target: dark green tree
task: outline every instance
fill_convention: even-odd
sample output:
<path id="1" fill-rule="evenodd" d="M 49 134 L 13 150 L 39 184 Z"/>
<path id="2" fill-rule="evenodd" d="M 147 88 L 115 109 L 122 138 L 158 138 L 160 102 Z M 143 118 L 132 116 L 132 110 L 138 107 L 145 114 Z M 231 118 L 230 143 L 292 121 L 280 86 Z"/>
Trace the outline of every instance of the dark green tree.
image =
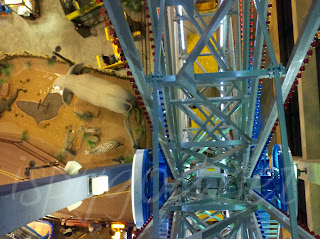
<path id="1" fill-rule="evenodd" d="M 144 2 L 140 0 L 121 0 L 122 4 L 129 9 L 135 11 L 140 11 L 142 6 L 144 5 Z"/>

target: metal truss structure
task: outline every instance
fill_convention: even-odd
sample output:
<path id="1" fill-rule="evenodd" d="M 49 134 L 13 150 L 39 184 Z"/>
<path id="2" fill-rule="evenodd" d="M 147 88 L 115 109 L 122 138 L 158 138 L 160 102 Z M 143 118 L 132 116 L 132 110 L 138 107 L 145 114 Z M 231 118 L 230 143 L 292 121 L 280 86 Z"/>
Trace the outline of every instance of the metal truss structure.
<path id="1" fill-rule="evenodd" d="M 291 183 L 294 177 L 293 165 L 290 160 L 283 102 L 289 93 L 301 65 L 320 24 L 320 0 L 314 0 L 305 21 L 304 30 L 299 36 L 286 66 L 277 61 L 266 20 L 268 2 L 264 0 L 223 0 L 207 22 L 198 11 L 193 0 L 147 0 L 154 38 L 155 60 L 153 73 L 146 76 L 119 1 L 103 0 L 114 27 L 153 126 L 153 194 L 157 195 L 159 191 L 158 148 L 160 143 L 175 179 L 174 192 L 160 209 L 157 197 L 153 197 L 153 219 L 140 234 L 138 238 L 161 238 L 160 227 L 165 217 L 172 213 L 172 225 L 166 238 L 255 238 L 278 237 L 279 233 L 267 234 L 280 224 L 292 234 L 292 238 L 315 238 L 297 224 L 296 197 Z M 276 120 L 279 120 L 284 163 L 289 213 L 289 218 L 253 190 L 255 179 L 251 177 L 267 142 Z M 269 114 L 257 139 L 253 137 L 257 97 L 259 97 L 258 84 L 261 78 L 274 81 L 275 95 Z M 191 52 L 186 54 L 183 37 L 183 25 L 185 21 L 197 31 L 200 38 Z M 198 60 L 205 46 L 219 66 L 219 71 L 208 73 Z M 260 69 L 263 45 L 267 46 L 270 63 L 265 69 Z M 223 172 L 217 178 L 200 173 L 213 167 L 218 168 Z M 255 21 L 254 39 L 250 38 L 250 22 Z M 217 96 L 207 97 L 205 93 L 209 89 L 219 92 Z M 194 74 L 194 63 L 200 67 L 204 73 Z M 220 42 L 212 36 L 220 28 Z M 250 11 L 250 4 L 254 4 L 254 15 Z M 190 128 L 191 120 L 198 127 Z M 210 183 L 217 186 L 204 187 Z M 182 135 L 188 135 L 187 141 Z M 205 214 L 205 218 L 198 215 Z M 212 219 L 218 221 L 213 224 Z"/>

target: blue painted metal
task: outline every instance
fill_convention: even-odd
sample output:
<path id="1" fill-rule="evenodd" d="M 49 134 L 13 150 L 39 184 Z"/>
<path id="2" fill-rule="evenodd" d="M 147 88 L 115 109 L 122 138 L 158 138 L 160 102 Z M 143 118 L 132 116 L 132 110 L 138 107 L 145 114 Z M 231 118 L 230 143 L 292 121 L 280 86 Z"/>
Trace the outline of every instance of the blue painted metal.
<path id="1" fill-rule="evenodd" d="M 275 190 L 276 202 L 276 207 L 288 213 L 288 209 L 287 198 L 285 180 L 284 168 L 283 159 L 284 161 L 282 150 L 280 145 L 275 145 L 273 146 L 272 155 L 272 161 L 274 174 L 274 178 L 275 178 L 277 182 L 275 185 L 276 186 Z"/>
<path id="2" fill-rule="evenodd" d="M 89 191 L 89 178 L 103 175 L 107 175 L 109 178 L 109 188 L 111 188 L 130 179 L 131 177 L 131 164 L 122 164 L 120 165 L 116 165 L 92 169 L 81 171 L 77 176 L 71 176 L 64 174 L 17 183 L 0 186 L 0 213 L 5 220 L 1 220 L 0 225 L 0 235 L 7 233 L 28 223 L 38 219 L 92 196 L 92 195 Z"/>
<path id="3" fill-rule="evenodd" d="M 143 221 L 145 222 L 151 215 L 151 204 L 150 200 L 151 200 L 153 194 L 153 190 L 150 172 L 150 167 L 152 167 L 152 164 L 150 160 L 149 150 L 145 150 L 144 153 L 143 157 L 143 161 L 142 176 L 148 179 L 147 180 L 143 180 L 141 181 L 146 184 L 143 186 L 142 184 L 142 190 L 143 188 L 142 194 L 143 196 L 142 205 Z"/>
<path id="4" fill-rule="evenodd" d="M 269 214 L 264 210 L 260 209 L 262 210 L 257 210 L 255 213 L 256 218 L 261 232 L 262 238 L 279 238 L 278 235 L 279 237 L 280 230 L 278 222 L 275 220 L 271 220 L 271 218 Z"/>
<path id="5" fill-rule="evenodd" d="M 142 203 L 143 219 L 145 223 L 151 215 L 151 211 L 152 205 L 151 200 L 153 197 L 153 185 L 152 168 L 153 164 L 150 158 L 150 154 L 149 150 L 145 150 L 143 156 L 142 176 L 143 177 L 142 182 L 145 185 L 142 185 L 142 192 L 143 198 Z M 170 191 L 168 191 L 168 186 L 167 181 L 169 177 L 173 180 L 173 177 L 169 167 L 168 166 L 161 148 L 159 148 L 159 190 L 155 197 L 159 197 L 159 205 L 163 205 L 170 195 Z"/>
<path id="6" fill-rule="evenodd" d="M 263 126 L 262 117 L 262 110 L 260 106 L 260 101 L 261 89 L 258 88 L 259 84 L 259 80 L 263 77 L 259 76 L 259 78 L 251 78 L 251 88 L 249 102 L 248 118 L 246 126 L 246 131 L 252 139 L 257 139 Z M 253 56 L 253 62 L 252 66 L 253 70 L 260 69 L 261 64 L 261 60 L 263 48 L 264 39 L 259 23 L 262 20 L 257 16 L 255 39 L 254 51 Z M 250 155 L 252 153 L 254 146 L 251 146 L 250 153 L 248 148 L 244 157 L 243 163 L 244 167 L 248 166 Z M 263 13 L 266 14 L 267 10 L 268 1 L 263 1 Z"/>
<path id="7" fill-rule="evenodd" d="M 7 6 L 8 5 L 2 4 L 0 2 L 0 13 L 2 14 L 3 12 L 3 15 L 11 14 L 12 10 L 12 9 Z"/>
<path id="8" fill-rule="evenodd" d="M 290 65 L 289 70 L 278 65 L 267 28 L 265 24 L 265 15 L 267 0 L 255 1 L 258 15 L 254 52 L 254 58 L 248 56 L 253 52 L 249 48 L 249 31 L 253 21 L 250 17 L 250 1 L 244 0 L 244 36 L 242 57 L 239 50 L 241 46 L 237 45 L 237 63 L 233 63 L 239 71 L 198 74 L 194 75 L 193 66 L 197 61 L 204 46 L 208 47 L 223 71 L 233 70 L 226 58 L 225 51 L 227 47 L 213 47 L 219 44 L 211 37 L 221 24 L 221 20 L 230 18 L 231 9 L 237 10 L 240 6 L 233 0 L 224 0 L 207 26 L 194 6 L 193 1 L 153 0 L 148 0 L 153 30 L 156 36 L 156 57 L 154 74 L 149 77 L 153 90 L 153 153 L 153 169 L 155 173 L 153 181 L 153 209 L 154 213 L 153 228 L 153 234 L 148 234 L 149 238 L 158 238 L 164 213 L 159 207 L 162 203 L 154 197 L 159 190 L 159 184 L 162 179 L 158 171 L 161 164 L 157 150 L 161 141 L 166 147 L 166 157 L 170 156 L 170 167 L 173 173 L 177 170 L 175 186 L 191 193 L 198 189 L 196 185 L 200 182 L 196 172 L 215 166 L 225 170 L 226 180 L 221 180 L 217 197 L 238 197 L 242 199 L 247 199 L 245 181 L 248 175 L 246 170 L 251 150 L 255 147 L 250 160 L 250 177 L 252 172 L 259 173 L 263 185 L 262 192 L 267 201 L 272 201 L 279 190 L 278 185 L 283 185 L 283 177 L 273 176 L 273 169 L 269 167 L 269 161 L 266 149 L 271 138 L 270 131 L 274 122 L 270 121 L 264 126 L 260 138 L 259 133 L 262 127 L 260 100 L 261 95 L 258 79 L 276 77 L 277 98 L 275 99 L 282 114 L 281 106 L 283 102 L 280 81 L 280 77 L 286 77 L 282 88 L 287 90 L 287 85 L 291 80 L 299 66 Z M 195 47 L 188 56 L 181 55 L 183 64 L 180 70 L 175 71 L 171 67 L 172 75 L 165 75 L 161 62 L 163 52 L 169 50 L 176 52 L 172 47 L 169 42 L 165 42 L 163 47 L 162 40 L 168 41 L 168 32 L 163 29 L 162 24 L 177 24 L 168 22 L 166 10 L 168 5 L 178 7 L 179 3 L 183 6 L 196 30 L 201 36 Z M 184 237 L 184 227 L 194 234 L 190 238 L 205 238 L 211 236 L 221 237 L 219 229 L 228 230 L 229 225 L 234 226 L 229 237 L 238 230 L 241 235 L 247 236 L 255 233 L 244 230 L 248 224 L 248 220 L 238 221 L 244 217 L 248 217 L 258 206 L 244 214 L 238 214 L 231 211 L 230 219 L 224 219 L 221 224 L 201 228 L 197 233 L 195 224 L 184 215 L 180 214 L 181 229 L 175 229 L 176 235 Z M 273 65 L 267 70 L 259 70 L 263 41 L 267 43 Z M 179 199 L 183 204 L 193 199 L 195 206 L 188 209 L 193 211 L 216 206 L 212 204 L 205 205 L 195 197 L 185 194 L 177 190 L 181 194 Z M 214 87 L 224 95 L 220 98 L 208 98 L 203 93 L 206 87 Z M 313 32 L 318 21 L 316 14 L 312 9 L 310 16 L 314 17 L 316 23 L 311 24 L 309 17 L 306 33 L 302 38 L 308 40 L 307 33 Z M 294 221 L 294 215 L 290 215 L 293 219 L 291 228 L 293 238 L 297 238 L 297 228 Z M 283 146 L 287 149 L 287 140 L 284 132 L 286 128 L 281 128 Z M 299 39 L 297 52 L 303 55 L 305 49 Z M 168 206 L 175 210 L 181 209 L 175 202 L 169 201 Z M 189 135 L 189 141 L 185 142 L 181 136 L 187 131 Z M 192 128 L 188 125 L 191 120 L 197 124 L 198 128 Z M 286 162 L 287 150 L 284 151 L 284 163 L 289 167 L 291 162 Z M 292 62 L 300 62 L 300 56 L 294 55 Z M 270 237 L 270 227 L 261 233 Z M 288 189 L 288 198 L 293 198 L 292 190 Z M 283 114 L 280 118 L 280 125 L 284 124 Z M 275 118 L 277 107 L 270 117 Z M 318 10 L 318 0 L 313 6 Z M 240 41 L 238 34 L 236 41 L 239 45 Z M 237 21 L 235 25 L 240 25 L 239 16 Z M 289 204 L 291 213 L 293 204 Z M 160 7 L 159 15 L 156 8 Z M 205 87 L 200 91 L 198 87 Z M 161 37 L 164 31 L 165 38 Z"/>
<path id="9" fill-rule="evenodd" d="M 153 164 L 150 157 L 150 152 L 146 149 L 143 153 L 141 173 L 140 172 L 141 178 L 142 186 L 142 203 L 141 201 L 142 206 L 142 210 L 143 222 L 146 222 L 151 215 L 152 204 L 151 200 L 153 197 L 153 173 L 152 168 Z M 170 195 L 170 191 L 168 189 L 167 179 L 169 178 L 173 179 L 173 177 L 169 167 L 168 166 L 161 148 L 159 148 L 159 192 L 154 197 L 159 197 L 159 205 L 163 205 Z M 141 160 L 140 158 L 136 160 Z M 139 226 L 140 228 L 140 223 Z"/>
<path id="10" fill-rule="evenodd" d="M 250 189 L 249 195 L 255 200 L 260 202 L 264 210 L 275 220 L 283 227 L 288 231 L 291 232 L 290 219 L 287 215 L 280 211 L 267 201 L 259 194 L 258 193 L 251 190 Z M 309 239 L 314 239 L 314 236 L 298 225 L 296 228 L 300 237 L 300 238 Z"/>
<path id="11" fill-rule="evenodd" d="M 266 151 L 260 159 L 259 162 L 256 166 L 255 171 L 255 175 L 259 175 L 261 180 L 261 194 L 264 199 L 271 203 L 275 205 L 275 207 L 284 211 L 284 212 L 288 212 L 288 208 L 286 190 L 284 169 L 283 160 L 283 155 L 281 145 L 274 145 L 272 152 L 272 166 L 270 166 L 270 160 L 266 149 Z"/>
<path id="12" fill-rule="evenodd" d="M 158 136 L 159 132 L 159 120 L 159 111 L 158 104 L 159 106 L 158 85 L 158 79 L 154 78 L 152 83 L 153 87 L 153 119 L 155 119 L 153 125 L 153 180 L 153 197 L 152 201 L 153 205 L 153 234 L 153 238 L 158 238 L 159 234 L 159 229 L 160 225 L 159 218 L 159 208 L 160 210 L 159 201 L 159 147 L 159 140 Z"/>

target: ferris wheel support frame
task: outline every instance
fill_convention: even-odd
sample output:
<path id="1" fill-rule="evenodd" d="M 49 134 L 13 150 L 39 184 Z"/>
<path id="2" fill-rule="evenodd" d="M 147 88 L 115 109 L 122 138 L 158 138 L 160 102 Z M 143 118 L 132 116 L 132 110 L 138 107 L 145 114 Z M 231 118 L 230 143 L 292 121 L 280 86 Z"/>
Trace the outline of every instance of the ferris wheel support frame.
<path id="1" fill-rule="evenodd" d="M 229 199 L 228 203 L 213 203 L 205 204 L 201 199 L 207 197 L 217 201 L 222 197 L 226 199 L 229 195 L 242 197 L 249 189 L 244 187 L 245 179 L 250 177 L 266 143 L 270 132 L 279 114 L 280 127 L 284 154 L 285 166 L 288 166 L 288 150 L 283 103 L 290 90 L 292 84 L 309 47 L 306 43 L 311 41 L 320 24 L 319 12 L 320 8 L 320 0 L 314 0 L 305 21 L 305 29 L 299 36 L 286 68 L 277 62 L 270 36 L 265 21 L 264 13 L 266 1 L 254 1 L 258 17 L 256 31 L 253 71 L 249 71 L 248 66 L 249 57 L 248 12 L 250 1 L 244 0 L 244 6 L 243 55 L 241 61 L 237 60 L 237 67 L 242 66 L 241 71 L 232 71 L 231 65 L 219 46 L 213 47 L 212 35 L 216 30 L 225 16 L 233 14 L 231 10 L 236 0 L 224 0 L 204 30 L 200 25 L 201 18 L 193 6 L 194 1 L 164 0 L 159 1 L 148 0 L 155 42 L 155 72 L 146 77 L 124 17 L 119 1 L 105 0 L 104 3 L 112 21 L 121 45 L 149 114 L 153 124 L 153 132 L 154 172 L 158 171 L 157 158 L 157 150 L 159 142 L 164 149 L 169 166 L 175 172 L 176 188 L 182 187 L 182 191 L 176 191 L 175 198 L 178 202 L 171 201 L 158 210 L 159 204 L 154 199 L 154 213 L 153 222 L 150 226 L 154 238 L 158 238 L 159 227 L 163 214 L 172 210 L 179 215 L 179 223 L 192 234 L 189 238 L 206 238 L 214 236 L 221 238 L 220 232 L 232 225 L 237 225 L 236 230 L 228 229 L 230 233 L 234 233 L 237 229 L 243 237 L 247 236 L 245 230 L 240 229 L 248 224 L 248 220 L 244 220 L 239 224 L 234 224 L 238 219 L 252 215 L 255 210 L 268 203 L 259 201 L 254 205 L 249 206 L 240 212 L 233 210 L 239 202 Z M 168 74 L 166 64 L 170 63 L 171 51 L 165 51 L 168 46 L 168 42 L 163 45 L 162 36 L 164 31 L 165 38 L 169 39 L 171 33 L 164 29 L 167 7 L 182 5 L 189 18 L 201 36 L 195 47 L 186 58 L 184 63 L 180 70 L 172 75 Z M 223 166 L 236 178 L 240 178 L 241 184 L 240 191 L 219 194 L 215 196 L 194 192 L 197 181 L 192 182 L 192 175 L 225 159 L 229 160 L 230 164 Z M 272 108 L 258 140 L 252 140 L 251 134 L 258 78 L 275 78 L 276 94 Z M 183 129 L 191 133 L 192 138 L 187 144 L 176 137 L 168 141 L 164 136 L 164 128 L 167 127 L 174 136 L 183 133 L 175 131 L 175 123 L 178 119 L 172 119 L 177 112 L 181 112 L 200 126 L 196 133 L 190 128 Z M 191 211 L 195 212 L 197 207 L 207 211 L 230 211 L 230 215 L 214 225 L 203 228 L 205 221 L 201 223 L 192 220 L 191 216 L 180 210 L 186 207 L 186 202 Z M 192 73 L 193 66 L 205 45 L 209 50 L 224 72 L 197 74 Z M 203 95 L 197 87 L 224 87 L 228 89 L 225 96 L 215 102 Z M 159 103 L 161 99 L 158 91 L 167 92 L 163 97 L 167 107 L 171 110 L 168 119 L 168 127 L 163 125 L 158 119 L 160 115 Z M 290 218 L 290 230 L 294 239 L 298 239 L 302 229 L 297 225 L 295 213 L 292 209 L 294 202 L 289 200 Z M 272 63 L 266 71 L 259 69 L 263 41 L 268 47 L 268 52 Z M 210 146 L 220 143 L 220 151 L 212 158 L 203 154 Z M 181 90 L 185 99 L 172 97 L 169 93 L 177 89 Z M 253 80 L 252 86 L 253 90 L 248 99 L 247 94 L 248 83 L 243 78 Z M 206 120 L 201 120 L 187 105 L 195 106 Z M 240 124 L 231 120 L 230 116 L 240 109 L 238 116 Z M 245 167 L 250 166 L 248 171 L 239 172 L 236 162 Z M 236 139 L 231 139 L 228 133 L 230 129 L 238 135 Z M 269 206 L 268 212 L 276 215 L 278 210 Z M 288 171 L 286 175 L 286 181 L 292 180 L 292 172 Z M 255 146 L 254 151 L 248 161 L 250 146 Z M 292 190 L 287 187 L 288 199 L 292 198 Z M 239 94 L 235 98 L 229 94 L 234 90 Z M 230 97 L 226 107 L 220 108 L 226 101 L 226 97 Z M 241 140 L 240 144 L 229 142 L 234 140 Z M 157 172 L 153 181 L 157 184 L 158 177 Z M 184 180 L 189 177 L 191 186 Z M 221 180 L 221 188 L 227 187 Z M 182 144 L 188 145 L 188 149 L 181 147 Z M 237 33 L 236 42 L 240 42 Z M 249 123 L 245 120 L 249 114 Z M 238 2 L 234 9 L 239 9 Z M 284 77 L 282 85 L 279 80 Z M 277 217 L 283 223 L 289 223 L 284 221 Z M 192 162 L 197 166 L 191 167 Z M 159 14 L 156 7 L 160 7 Z M 157 191 L 156 185 L 153 192 Z M 198 18 L 193 17 L 198 14 Z"/>

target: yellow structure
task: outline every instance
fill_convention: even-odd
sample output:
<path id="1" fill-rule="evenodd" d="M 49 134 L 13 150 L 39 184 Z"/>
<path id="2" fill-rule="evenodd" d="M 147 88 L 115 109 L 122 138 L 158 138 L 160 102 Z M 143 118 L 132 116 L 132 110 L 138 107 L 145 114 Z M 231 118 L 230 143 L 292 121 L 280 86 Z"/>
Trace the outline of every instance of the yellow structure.
<path id="1" fill-rule="evenodd" d="M 122 234 L 124 229 L 125 229 L 125 225 L 122 223 L 113 223 L 111 224 L 111 228 L 114 232 L 115 230 L 115 235 L 114 235 L 110 238 L 115 239 L 120 239 L 122 238 L 121 235 Z"/>
<path id="2" fill-rule="evenodd" d="M 202 3 L 196 3 L 196 7 L 200 13 L 208 13 L 216 11 L 218 8 L 218 4 L 216 0 L 209 0 L 209 1 Z"/>
<path id="3" fill-rule="evenodd" d="M 69 13 L 71 14 L 66 15 L 67 19 L 71 21 L 72 20 L 78 17 L 83 14 L 88 12 L 94 9 L 103 5 L 103 2 L 97 4 L 96 1 L 97 0 L 92 0 L 94 1 L 90 4 L 84 7 L 83 8 L 79 8 L 79 4 L 76 1 L 76 5 L 77 5 L 79 9 L 78 8 L 76 11 Z"/>
<path id="4" fill-rule="evenodd" d="M 206 211 L 202 213 L 199 212 L 196 214 L 201 220 L 211 215 L 217 211 Z M 222 213 L 215 215 L 214 217 L 206 221 L 219 221 L 223 220 L 224 216 L 223 217 Z"/>
<path id="5" fill-rule="evenodd" d="M 196 74 L 217 72 L 218 70 L 218 65 L 216 61 L 212 55 L 207 55 L 209 56 L 199 56 L 197 59 L 199 63 L 204 68 L 202 69 L 195 61 L 194 66 L 194 73 Z M 187 36 L 187 51 L 189 55 L 199 40 L 200 38 L 197 34 L 191 33 Z M 202 121 L 206 120 L 205 116 L 198 110 L 200 109 L 193 109 L 193 110 L 196 114 Z M 201 52 L 201 54 L 210 53 L 209 49 L 205 46 Z M 191 121 L 191 128 L 199 128 L 199 126 L 193 121 Z M 208 116 L 209 114 L 206 110 L 203 110 Z M 216 33 L 214 33 L 213 36 L 216 40 Z M 211 118 L 212 121 L 214 121 L 214 118 Z M 202 71 L 204 69 L 206 72 Z"/>
<path id="6" fill-rule="evenodd" d="M 216 72 L 218 71 L 218 65 L 216 61 L 212 55 L 208 56 L 199 56 L 197 59 L 198 61 L 202 66 L 205 70 L 205 71 L 209 73 Z M 187 37 L 187 48 L 188 54 L 190 53 L 200 39 L 199 35 L 193 33 L 189 33 Z M 194 63 L 194 73 L 197 74 L 205 73 L 198 65 L 197 63 Z M 205 46 L 201 52 L 201 54 L 210 53 L 209 49 Z M 213 36 L 216 40 L 216 33 L 214 33 Z"/>

